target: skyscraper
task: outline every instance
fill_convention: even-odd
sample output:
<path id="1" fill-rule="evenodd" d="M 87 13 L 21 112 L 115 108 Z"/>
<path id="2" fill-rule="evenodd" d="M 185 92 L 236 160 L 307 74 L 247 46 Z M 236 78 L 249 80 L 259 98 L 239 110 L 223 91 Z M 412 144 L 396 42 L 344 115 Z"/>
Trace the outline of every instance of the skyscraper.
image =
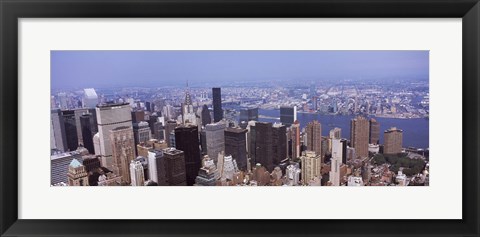
<path id="1" fill-rule="evenodd" d="M 172 131 L 173 133 L 175 129 L 178 125 L 176 121 L 172 120 L 168 120 L 166 123 L 165 130 L 165 139 L 167 142 L 168 147 L 175 147 L 175 145 L 171 143 L 171 136 L 170 138 Z"/>
<path id="2" fill-rule="evenodd" d="M 359 157 L 368 157 L 369 132 L 369 122 L 366 118 L 361 116 L 357 116 L 356 118 L 351 120 L 351 145 L 355 148 L 356 154 Z"/>
<path id="3" fill-rule="evenodd" d="M 62 111 L 62 115 L 64 122 L 66 138 L 66 141 L 68 150 L 73 151 L 77 149 L 78 145 L 78 139 L 77 130 L 74 111 L 72 110 L 64 110 L 66 111 Z"/>
<path id="4" fill-rule="evenodd" d="M 195 183 L 195 179 L 201 166 L 201 162 L 199 144 L 198 127 L 193 125 L 181 125 L 175 129 L 175 138 L 176 148 L 184 152 L 186 173 L 187 179 L 187 185 L 191 186 Z"/>
<path id="5" fill-rule="evenodd" d="M 243 122 L 243 121 L 248 123 L 250 121 L 258 121 L 258 108 L 249 108 L 245 109 L 241 109 L 240 112 L 239 122 Z"/>
<path id="6" fill-rule="evenodd" d="M 186 186 L 186 176 L 185 163 L 184 152 L 180 150 L 173 148 L 167 148 L 163 150 L 163 153 L 165 161 L 166 181 L 168 185 L 173 186 Z"/>
<path id="7" fill-rule="evenodd" d="M 202 126 L 206 126 L 208 124 L 212 122 L 210 112 L 207 105 L 203 105 L 201 114 L 202 120 Z"/>
<path id="8" fill-rule="evenodd" d="M 226 125 L 222 122 L 216 122 L 218 123 L 206 124 L 205 128 L 207 151 L 208 156 L 217 164 L 217 160 L 219 152 L 225 151 L 225 144 L 224 131 L 226 127 Z"/>
<path id="9" fill-rule="evenodd" d="M 392 127 L 384 132 L 384 141 L 385 139 L 383 153 L 386 154 L 396 154 L 402 152 L 403 140 L 403 131 L 394 127 Z"/>
<path id="10" fill-rule="evenodd" d="M 82 165 L 77 159 L 73 159 L 69 165 L 68 168 L 68 175 L 67 173 L 68 181 L 68 185 L 71 186 L 89 186 L 88 177 L 88 175 L 85 166 Z"/>
<path id="11" fill-rule="evenodd" d="M 322 177 L 321 172 L 321 168 L 322 160 L 320 155 L 313 151 L 304 151 L 301 157 L 300 156 L 301 164 L 301 170 L 302 182 L 305 186 L 306 185 L 312 180 L 316 177 L 317 178 L 321 180 Z"/>
<path id="12" fill-rule="evenodd" d="M 369 131 L 369 135 L 370 139 L 369 143 L 372 144 L 379 144 L 380 134 L 380 124 L 373 118 L 372 117 L 369 121 L 369 126 L 370 124 Z"/>
<path id="13" fill-rule="evenodd" d="M 213 104 L 214 122 L 218 122 L 223 119 L 223 113 L 221 99 L 221 88 L 212 88 Z"/>
<path id="14" fill-rule="evenodd" d="M 321 155 L 321 150 L 322 135 L 321 137 L 322 132 L 321 127 L 321 123 L 316 120 L 313 121 L 308 123 L 306 128 L 307 138 L 307 149 L 311 151 L 314 151 L 317 155 Z"/>
<path id="15" fill-rule="evenodd" d="M 96 92 L 93 88 L 85 88 L 84 91 L 83 103 L 82 103 L 84 108 L 94 108 L 97 106 L 98 102 L 98 96 Z"/>
<path id="16" fill-rule="evenodd" d="M 110 131 L 110 138 L 112 153 L 112 161 L 113 159 L 112 170 L 116 176 L 122 176 L 122 182 L 125 184 L 131 184 L 129 169 L 130 162 L 135 159 L 135 148 L 133 132 L 132 127 L 128 126 L 124 126 L 122 127 L 116 127 Z"/>
<path id="17" fill-rule="evenodd" d="M 141 162 L 132 160 L 130 164 L 130 170 L 131 186 L 144 186 L 144 181 L 145 183 L 144 176 L 144 170 L 143 166 Z"/>
<path id="18" fill-rule="evenodd" d="M 273 158 L 273 151 L 272 123 L 262 122 L 256 122 L 255 128 L 256 132 L 256 162 L 259 163 L 263 166 L 270 172 L 274 169 Z"/>
<path id="19" fill-rule="evenodd" d="M 166 164 L 164 156 L 162 151 L 153 149 L 150 151 L 148 151 L 148 166 L 149 176 L 150 180 L 156 182 L 158 186 L 166 186 L 168 185 L 166 181 L 166 172 L 165 168 Z"/>
<path id="20" fill-rule="evenodd" d="M 218 171 L 215 164 L 214 163 L 208 156 L 209 155 L 205 155 L 202 161 L 202 167 L 199 171 L 199 173 L 197 177 L 196 176 L 196 181 L 195 185 L 198 186 L 214 186 L 216 185 L 216 181 L 219 176 Z"/>
<path id="21" fill-rule="evenodd" d="M 345 159 L 346 161 L 346 140 L 342 139 L 333 139 L 332 142 L 332 153 L 331 164 L 330 177 L 329 179 L 333 186 L 340 186 L 341 181 L 340 172 L 340 167 L 342 163 L 342 160 Z"/>
<path id="22" fill-rule="evenodd" d="M 50 147 L 61 151 L 66 151 L 68 150 L 65 130 L 64 119 L 62 115 L 61 114 L 61 110 L 57 109 L 53 109 L 55 110 L 51 110 L 51 135 L 53 135 L 53 138 L 51 138 L 51 144 L 53 141 L 53 145 L 52 143 Z"/>
<path id="23" fill-rule="evenodd" d="M 300 145 L 301 147 L 300 140 L 300 124 L 298 120 L 297 119 L 291 127 L 292 143 L 292 158 L 298 158 L 300 155 Z"/>
<path id="24" fill-rule="evenodd" d="M 184 124 L 188 124 L 197 125 L 196 116 L 193 107 L 193 105 L 190 93 L 189 94 L 188 88 L 185 94 L 185 98 L 184 102 L 182 106 L 182 114 L 183 122 Z"/>
<path id="25" fill-rule="evenodd" d="M 292 107 L 282 106 L 280 108 L 280 122 L 287 126 L 291 126 L 293 124 L 296 119 L 296 115 L 297 111 L 296 110 L 296 106 Z"/>
<path id="26" fill-rule="evenodd" d="M 247 163 L 246 140 L 246 136 L 247 130 L 239 128 L 229 128 L 231 127 L 225 129 L 224 133 L 225 143 L 225 154 L 231 155 L 236 162 L 240 170 L 245 171 L 247 170 Z"/>
<path id="27" fill-rule="evenodd" d="M 272 159 L 273 165 L 274 167 L 279 165 L 281 161 L 287 158 L 287 135 L 286 126 L 280 123 L 276 123 L 272 125 Z"/>
<path id="28" fill-rule="evenodd" d="M 133 123 L 133 128 L 135 144 L 136 145 L 140 144 L 145 143 L 151 139 L 151 130 L 148 123 L 144 121 L 142 121 L 138 123 Z"/>
<path id="29" fill-rule="evenodd" d="M 329 133 L 330 139 L 340 139 L 341 137 L 341 128 L 336 127 L 332 129 L 331 129 Z"/>
<path id="30" fill-rule="evenodd" d="M 67 183 L 68 183 L 68 178 L 67 173 L 69 165 L 72 161 L 73 159 L 77 159 L 81 164 L 83 162 L 81 154 L 77 151 L 72 151 L 74 152 L 57 152 L 51 155 L 51 159 L 50 164 L 51 173 L 50 177 L 51 179 L 51 185 L 54 185 L 62 182 Z"/>
<path id="31" fill-rule="evenodd" d="M 105 104 L 97 105 L 96 110 L 97 121 L 98 125 L 99 145 L 99 149 L 94 152 L 98 153 L 101 157 L 102 166 L 112 170 L 113 161 L 112 158 L 112 145 L 110 141 L 111 137 L 110 135 L 112 130 L 117 127 L 132 127 L 131 116 L 131 107 L 126 103 L 111 103 Z M 125 164 L 128 166 L 129 162 Z"/>
<path id="32" fill-rule="evenodd" d="M 93 141 L 93 137 L 97 130 L 95 125 L 93 122 L 93 115 L 89 114 L 85 114 L 80 117 L 81 131 L 82 138 L 83 142 L 83 146 L 88 150 L 90 154 L 95 154 L 94 146 Z"/>

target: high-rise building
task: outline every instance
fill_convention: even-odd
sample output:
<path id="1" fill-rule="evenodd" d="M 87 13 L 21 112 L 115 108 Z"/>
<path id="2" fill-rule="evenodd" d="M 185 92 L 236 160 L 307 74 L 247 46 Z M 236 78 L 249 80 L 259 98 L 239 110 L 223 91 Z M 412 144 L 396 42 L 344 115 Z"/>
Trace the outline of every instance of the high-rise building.
<path id="1" fill-rule="evenodd" d="M 68 168 L 68 175 L 67 173 L 68 181 L 68 185 L 71 186 L 89 186 L 88 178 L 88 174 L 85 167 L 76 159 L 73 159 L 69 165 Z"/>
<path id="2" fill-rule="evenodd" d="M 183 151 L 172 148 L 163 149 L 163 153 L 165 161 L 166 181 L 169 186 L 183 186 L 187 185 L 186 180 L 185 160 Z"/>
<path id="3" fill-rule="evenodd" d="M 312 180 L 316 178 L 321 180 L 322 177 L 321 172 L 321 168 L 322 160 L 320 155 L 313 151 L 305 151 L 301 154 L 303 155 L 300 157 L 301 163 L 301 170 L 302 182 L 305 186 L 306 185 Z"/>
<path id="4" fill-rule="evenodd" d="M 197 177 L 196 176 L 196 181 L 195 185 L 198 186 L 214 186 L 216 185 L 216 181 L 219 177 L 219 174 L 215 164 L 213 160 L 208 157 L 208 155 L 205 155 L 202 161 L 202 167 L 199 171 L 199 173 Z"/>
<path id="5" fill-rule="evenodd" d="M 255 126 L 256 134 L 256 162 L 261 164 L 263 166 L 270 172 L 274 169 L 273 158 L 273 144 L 272 123 L 264 122 L 256 122 Z"/>
<path id="6" fill-rule="evenodd" d="M 296 106 L 290 107 L 285 106 L 281 106 L 280 109 L 280 122 L 284 124 L 286 126 L 291 126 L 296 120 L 296 115 L 297 111 Z"/>
<path id="7" fill-rule="evenodd" d="M 298 120 L 297 119 L 291 127 L 291 132 L 292 138 L 291 136 L 292 142 L 292 158 L 296 158 L 300 157 L 300 149 L 301 145 L 300 136 L 300 124 Z"/>
<path id="8" fill-rule="evenodd" d="M 286 126 L 280 123 L 274 123 L 272 126 L 272 158 L 273 166 L 278 166 L 283 159 L 284 161 L 287 157 L 287 131 Z"/>
<path id="9" fill-rule="evenodd" d="M 103 166 L 111 170 L 113 165 L 112 150 L 112 145 L 110 141 L 111 137 L 111 132 L 114 128 L 121 127 L 132 127 L 131 114 L 131 107 L 126 103 L 121 103 L 117 104 L 112 103 L 106 104 L 97 105 L 96 110 L 97 121 L 98 125 L 99 147 L 98 151 L 95 150 L 96 154 L 101 156 L 102 167 Z M 128 166 L 129 162 L 125 164 Z"/>
<path id="10" fill-rule="evenodd" d="M 300 179 L 301 170 L 298 165 L 298 164 L 291 164 L 287 166 L 286 171 L 286 184 L 289 186 L 295 186 L 299 185 Z"/>
<path id="11" fill-rule="evenodd" d="M 82 136 L 83 145 L 89 152 L 91 154 L 95 154 L 93 139 L 93 137 L 95 134 L 97 129 L 96 125 L 93 120 L 93 115 L 91 114 L 85 114 L 80 117 L 81 134 Z"/>
<path id="12" fill-rule="evenodd" d="M 205 127 L 206 142 L 207 148 L 207 153 L 210 158 L 217 164 L 217 160 L 219 152 L 225 151 L 225 143 L 224 132 L 226 127 L 225 123 L 221 122 L 216 122 L 218 123 L 207 124 Z"/>
<path id="13" fill-rule="evenodd" d="M 243 122 L 243 121 L 248 123 L 250 121 L 258 121 L 258 108 L 249 108 L 245 109 L 241 109 L 240 112 L 239 122 Z"/>
<path id="14" fill-rule="evenodd" d="M 176 121 L 172 120 L 168 120 L 166 123 L 165 130 L 165 135 L 166 135 L 165 139 L 167 142 L 168 147 L 175 147 L 175 145 L 171 143 L 171 137 L 172 131 L 173 133 L 175 129 L 178 125 Z"/>
<path id="15" fill-rule="evenodd" d="M 73 110 L 64 110 L 63 112 L 62 110 L 62 115 L 64 122 L 66 138 L 67 147 L 69 151 L 73 151 L 77 149 L 78 147 L 78 141 L 77 128 L 75 119 L 75 115 Z"/>
<path id="16" fill-rule="evenodd" d="M 185 100 L 182 106 L 182 112 L 183 124 L 188 124 L 197 125 L 197 122 L 195 113 L 193 107 L 191 96 L 188 90 L 187 90 L 185 94 Z"/>
<path id="17" fill-rule="evenodd" d="M 336 127 L 332 129 L 331 129 L 329 133 L 330 140 L 331 139 L 341 139 L 341 128 Z"/>
<path id="18" fill-rule="evenodd" d="M 221 88 L 212 88 L 213 105 L 214 121 L 214 122 L 218 122 L 222 120 L 223 118 L 223 112 L 221 98 Z"/>
<path id="19" fill-rule="evenodd" d="M 113 162 L 112 167 L 112 171 L 118 176 L 122 176 L 122 182 L 125 184 L 131 184 L 129 169 L 130 162 L 135 159 L 135 147 L 133 135 L 133 131 L 131 126 L 124 126 L 122 127 L 116 127 L 110 131 L 110 138 L 112 153 L 112 158 Z"/>
<path id="20" fill-rule="evenodd" d="M 330 177 L 329 179 L 333 186 L 340 186 L 341 182 L 341 177 L 340 173 L 341 173 L 340 167 L 342 163 L 345 159 L 346 162 L 346 153 L 347 141 L 344 139 L 333 139 L 332 142 L 332 153 L 331 164 Z"/>
<path id="21" fill-rule="evenodd" d="M 98 96 L 96 92 L 93 88 L 85 88 L 84 91 L 83 103 L 82 103 L 84 108 L 94 108 L 97 106 L 98 102 Z"/>
<path id="22" fill-rule="evenodd" d="M 144 170 L 143 166 L 141 162 L 132 160 L 130 164 L 130 172 L 131 186 L 144 186 L 145 179 L 144 178 Z"/>
<path id="23" fill-rule="evenodd" d="M 403 131 L 394 127 L 392 127 L 384 132 L 384 146 L 383 153 L 386 154 L 396 154 L 402 152 L 403 140 Z"/>
<path id="24" fill-rule="evenodd" d="M 195 183 L 195 179 L 201 166 L 201 162 L 199 144 L 198 127 L 193 125 L 181 125 L 175 129 L 175 138 L 176 148 L 184 152 L 186 173 L 187 179 L 187 185 L 190 186 Z"/>
<path id="25" fill-rule="evenodd" d="M 57 152 L 52 154 L 51 157 L 50 167 L 51 173 L 51 185 L 54 185 L 60 183 L 68 183 L 67 171 L 70 163 L 75 159 L 80 161 L 78 162 L 82 162 L 82 158 L 81 154 L 77 151 L 72 151 L 74 152 Z"/>
<path id="26" fill-rule="evenodd" d="M 359 157 L 368 157 L 369 132 L 369 122 L 366 118 L 361 116 L 357 116 L 357 117 L 351 120 L 351 134 L 350 132 L 351 140 L 351 145 L 355 148 L 356 154 Z"/>
<path id="27" fill-rule="evenodd" d="M 65 92 L 61 92 L 57 94 L 58 99 L 60 103 L 60 109 L 62 110 L 66 110 L 70 107 L 68 105 L 68 101 L 67 94 Z"/>
<path id="28" fill-rule="evenodd" d="M 378 121 L 377 121 L 373 118 L 372 117 L 369 121 L 369 136 L 370 140 L 369 143 L 372 144 L 379 144 L 380 136 L 380 125 Z"/>
<path id="29" fill-rule="evenodd" d="M 211 117 L 210 112 L 207 105 L 203 105 L 201 114 L 202 120 L 202 126 L 206 126 L 208 124 L 212 122 L 212 121 Z"/>
<path id="30" fill-rule="evenodd" d="M 313 121 L 308 123 L 306 127 L 307 141 L 307 149 L 311 151 L 314 151 L 317 155 L 321 155 L 321 146 L 322 138 L 321 134 L 322 132 L 321 127 L 321 123 L 316 120 Z"/>
<path id="31" fill-rule="evenodd" d="M 251 167 L 255 165 L 256 163 L 256 136 L 255 121 L 250 121 L 248 122 L 247 131 L 247 147 L 248 157 L 250 158 L 250 162 L 249 163 Z"/>
<path id="32" fill-rule="evenodd" d="M 148 166 L 149 176 L 150 180 L 156 182 L 158 186 L 167 186 L 166 177 L 165 163 L 165 159 L 162 151 L 160 150 L 156 150 L 152 149 L 151 151 L 148 151 Z"/>
<path id="33" fill-rule="evenodd" d="M 143 121 L 145 121 L 145 111 L 141 110 L 136 110 L 131 112 L 132 118 L 132 123 L 139 123 Z"/>
<path id="34" fill-rule="evenodd" d="M 233 180 L 233 177 L 235 173 L 239 171 L 236 162 L 232 157 L 231 155 L 227 155 L 221 154 L 219 157 L 218 168 L 220 179 L 225 181 L 226 180 Z"/>
<path id="35" fill-rule="evenodd" d="M 247 130 L 239 128 L 229 128 L 231 127 L 225 129 L 224 133 L 225 143 L 225 154 L 231 155 L 236 162 L 240 170 L 245 171 L 247 170 L 247 161 L 246 140 L 246 136 Z"/>
<path id="36" fill-rule="evenodd" d="M 78 108 L 74 110 L 75 123 L 77 130 L 78 144 L 84 144 L 83 138 L 82 134 L 80 117 L 85 114 L 90 114 L 92 115 L 91 120 L 92 125 L 94 128 L 92 131 L 94 135 L 97 131 L 98 133 L 96 117 L 96 112 L 94 108 Z"/>
<path id="37" fill-rule="evenodd" d="M 51 147 L 52 149 L 56 149 L 62 151 L 67 151 L 68 149 L 67 144 L 67 140 L 66 136 L 65 129 L 64 119 L 61 113 L 61 110 L 57 109 L 53 109 L 55 110 L 51 110 L 51 137 Z"/>
<path id="38" fill-rule="evenodd" d="M 136 145 L 140 144 L 145 143 L 151 139 L 151 130 L 148 123 L 144 121 L 142 121 L 138 123 L 133 123 L 133 130 L 134 134 L 135 144 Z"/>

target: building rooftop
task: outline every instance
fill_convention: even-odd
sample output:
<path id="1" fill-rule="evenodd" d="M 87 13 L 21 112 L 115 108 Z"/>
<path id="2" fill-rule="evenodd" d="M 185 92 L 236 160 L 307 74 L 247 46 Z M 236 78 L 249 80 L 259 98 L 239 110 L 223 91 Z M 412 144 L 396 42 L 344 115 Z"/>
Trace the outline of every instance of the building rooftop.
<path id="1" fill-rule="evenodd" d="M 82 165 L 77 159 L 73 159 L 69 165 L 70 167 L 77 168 L 82 166 Z"/>
<path id="2" fill-rule="evenodd" d="M 96 91 L 92 88 L 88 88 L 84 89 L 85 96 L 88 98 L 97 99 L 98 97 Z"/>

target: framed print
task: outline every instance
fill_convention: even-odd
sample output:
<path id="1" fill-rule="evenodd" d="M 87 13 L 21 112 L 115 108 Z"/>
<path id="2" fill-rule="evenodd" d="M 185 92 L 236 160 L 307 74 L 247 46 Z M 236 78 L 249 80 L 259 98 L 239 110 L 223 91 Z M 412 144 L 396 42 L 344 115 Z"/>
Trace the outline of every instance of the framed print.
<path id="1" fill-rule="evenodd" d="M 406 236 L 421 235 L 478 236 L 478 166 L 479 21 L 480 7 L 477 1 L 298 1 L 112 1 L 2 1 L 1 115 L 1 236 L 44 235 L 300 235 L 333 236 L 377 235 Z"/>

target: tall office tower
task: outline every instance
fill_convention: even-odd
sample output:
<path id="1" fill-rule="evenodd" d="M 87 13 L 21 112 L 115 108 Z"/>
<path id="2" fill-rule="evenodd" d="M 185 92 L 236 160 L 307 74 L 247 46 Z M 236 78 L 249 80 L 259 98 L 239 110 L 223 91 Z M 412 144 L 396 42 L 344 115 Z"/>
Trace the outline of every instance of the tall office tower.
<path id="1" fill-rule="evenodd" d="M 302 183 L 305 185 L 309 184 L 310 181 L 314 180 L 314 178 L 320 179 L 320 181 L 322 177 L 321 172 L 321 168 L 322 160 L 320 155 L 313 151 L 303 151 L 301 158 L 300 156 L 301 162 L 301 169 Z"/>
<path id="2" fill-rule="evenodd" d="M 351 120 L 351 134 L 350 132 L 351 139 L 351 143 L 352 147 L 354 147 L 356 151 L 356 155 L 359 157 L 368 157 L 369 132 L 369 122 L 366 118 L 361 116 L 357 116 L 356 118 Z"/>
<path id="3" fill-rule="evenodd" d="M 247 150 L 248 156 L 250 159 L 249 165 L 252 167 L 253 166 L 256 164 L 256 138 L 255 121 L 250 121 L 248 122 L 247 131 Z"/>
<path id="4" fill-rule="evenodd" d="M 185 159 L 183 151 L 172 148 L 163 149 L 163 153 L 165 161 L 166 181 L 169 186 L 183 186 L 187 185 L 186 180 Z"/>
<path id="5" fill-rule="evenodd" d="M 60 108 L 61 110 L 65 110 L 68 109 L 68 105 L 67 96 L 65 92 L 61 92 L 57 94 L 57 96 L 59 100 L 60 104 Z"/>
<path id="6" fill-rule="evenodd" d="M 195 183 L 195 179 L 201 166 L 201 162 L 199 144 L 198 127 L 193 125 L 181 125 L 175 129 L 175 138 L 176 148 L 184 152 L 186 173 L 187 179 L 187 185 L 191 186 Z"/>
<path id="7" fill-rule="evenodd" d="M 223 151 L 225 151 L 225 144 L 224 131 L 226 127 L 225 123 L 221 122 L 216 122 L 218 123 L 206 124 L 205 128 L 207 151 L 208 156 L 217 164 L 218 154 Z"/>
<path id="8" fill-rule="evenodd" d="M 206 126 L 208 124 L 212 122 L 210 112 L 207 105 L 203 105 L 201 114 L 202 120 L 202 126 Z"/>
<path id="9" fill-rule="evenodd" d="M 336 127 L 332 129 L 331 129 L 329 133 L 330 140 L 331 139 L 341 139 L 341 128 Z"/>
<path id="10" fill-rule="evenodd" d="M 122 127 L 117 127 L 111 130 L 110 134 L 110 138 L 112 153 L 112 158 L 113 162 L 111 170 L 118 176 L 122 176 L 122 182 L 125 184 L 129 184 L 131 183 L 129 171 L 129 166 L 131 161 L 135 159 L 135 147 L 132 128 L 129 126 Z"/>
<path id="11" fill-rule="evenodd" d="M 66 111 L 62 111 L 62 115 L 64 122 L 66 138 L 67 146 L 68 150 L 73 151 L 77 149 L 78 145 L 78 139 L 77 130 L 74 111 L 72 110 L 64 110 Z"/>
<path id="12" fill-rule="evenodd" d="M 111 137 L 111 132 L 114 128 L 119 127 L 132 127 L 131 116 L 131 109 L 128 103 L 119 103 L 117 104 L 112 103 L 108 104 L 97 105 L 96 110 L 97 121 L 98 125 L 99 145 L 99 149 L 94 151 L 101 156 L 102 165 L 108 169 L 112 170 L 113 161 L 112 154 L 112 145 L 110 141 Z M 125 164 L 128 166 L 129 162 Z"/>
<path id="13" fill-rule="evenodd" d="M 280 122 L 287 126 L 291 126 L 296 120 L 296 115 L 297 111 L 296 106 L 292 107 L 281 106 L 280 109 Z"/>
<path id="14" fill-rule="evenodd" d="M 144 170 L 143 166 L 141 162 L 132 160 L 130 163 L 130 172 L 131 186 L 144 186 L 145 179 L 144 178 Z"/>
<path id="15" fill-rule="evenodd" d="M 165 127 L 162 122 L 154 122 L 153 127 L 153 131 L 152 136 L 154 139 L 161 140 L 165 140 Z"/>
<path id="16" fill-rule="evenodd" d="M 247 163 L 246 136 L 247 130 L 239 128 L 226 128 L 224 132 L 225 144 L 225 154 L 231 155 L 236 162 L 240 170 L 245 171 L 247 170 Z"/>
<path id="17" fill-rule="evenodd" d="M 300 178 L 301 170 L 298 165 L 291 164 L 287 166 L 286 171 L 286 184 L 289 186 L 295 186 L 299 185 L 300 181 Z"/>
<path id="18" fill-rule="evenodd" d="M 178 125 L 176 121 L 172 120 L 168 120 L 166 123 L 165 130 L 165 139 L 167 142 L 168 147 L 175 147 L 175 145 L 171 143 L 171 133 L 174 132 L 175 129 Z"/>
<path id="19" fill-rule="evenodd" d="M 139 123 L 143 121 L 145 121 L 145 112 L 142 110 L 136 110 L 131 112 L 132 118 L 132 123 Z"/>
<path id="20" fill-rule="evenodd" d="M 369 143 L 372 144 L 379 144 L 380 136 L 380 124 L 373 118 L 372 117 L 369 121 L 369 136 L 370 140 Z"/>
<path id="21" fill-rule="evenodd" d="M 84 108 L 94 108 L 97 106 L 98 102 L 98 96 L 96 92 L 93 88 L 85 88 L 84 91 L 83 103 L 82 103 Z"/>
<path id="22" fill-rule="evenodd" d="M 96 113 L 94 108 L 78 108 L 74 110 L 75 123 L 77 131 L 78 143 L 79 144 L 83 144 L 83 138 L 82 134 L 81 127 L 80 117 L 85 114 L 92 114 L 91 121 L 94 125 L 95 129 L 93 131 L 95 134 L 97 131 L 97 126 L 96 117 Z"/>
<path id="23" fill-rule="evenodd" d="M 138 156 L 132 161 L 137 161 L 141 163 L 144 171 L 143 173 L 144 175 L 144 181 L 149 179 L 148 162 L 148 153 L 147 151 L 147 156 Z"/>
<path id="24" fill-rule="evenodd" d="M 258 121 L 258 108 L 249 108 L 245 109 L 241 109 L 240 112 L 239 122 L 243 122 L 243 121 L 248 123 L 250 121 Z"/>
<path id="25" fill-rule="evenodd" d="M 212 88 L 213 104 L 214 122 L 218 122 L 223 119 L 223 112 L 221 98 L 221 88 Z"/>
<path id="26" fill-rule="evenodd" d="M 80 117 L 81 134 L 82 136 L 83 145 L 89 152 L 91 154 L 95 154 L 94 144 L 93 141 L 93 137 L 96 132 L 96 127 L 94 123 L 93 122 L 93 115 L 91 114 L 85 114 Z"/>
<path id="27" fill-rule="evenodd" d="M 68 168 L 68 175 L 67 173 L 68 181 L 68 185 L 71 186 L 89 186 L 88 178 L 88 174 L 85 167 L 76 159 L 73 159 L 69 165 Z"/>
<path id="28" fill-rule="evenodd" d="M 274 123 L 272 127 L 272 153 L 273 161 L 272 159 L 273 165 L 274 167 L 279 165 L 281 161 L 286 159 L 287 157 L 287 145 L 286 126 L 280 123 Z"/>
<path id="29" fill-rule="evenodd" d="M 145 109 L 150 112 L 154 112 L 152 110 L 152 103 L 148 101 L 146 101 L 145 104 Z"/>
<path id="30" fill-rule="evenodd" d="M 51 134 L 53 133 L 54 137 L 54 140 L 53 138 L 55 144 L 50 146 L 53 147 L 58 150 L 63 151 L 67 151 L 68 147 L 67 146 L 67 140 L 66 136 L 65 129 L 64 119 L 61 113 L 61 110 L 57 109 L 53 109 L 55 110 L 51 110 L 51 131 L 52 129 Z"/>
<path id="31" fill-rule="evenodd" d="M 188 124 L 197 125 L 196 116 L 193 107 L 193 105 L 191 97 L 189 91 L 187 90 L 185 94 L 185 100 L 182 106 L 182 112 L 183 124 Z"/>
<path id="32" fill-rule="evenodd" d="M 133 128 L 135 144 L 136 145 L 140 144 L 145 143 L 151 139 L 151 131 L 148 123 L 144 121 L 142 121 L 138 123 L 133 123 Z"/>
<path id="33" fill-rule="evenodd" d="M 394 127 L 392 127 L 384 132 L 384 146 L 383 153 L 386 154 L 396 154 L 402 152 L 403 140 L 403 131 Z"/>
<path id="34" fill-rule="evenodd" d="M 80 153 L 76 151 L 72 152 L 58 152 L 51 154 L 50 172 L 51 170 L 51 185 L 54 185 L 62 182 L 64 183 L 68 183 L 68 179 L 67 172 L 69 165 L 72 161 L 74 159 L 76 159 L 80 161 L 78 162 L 82 162 L 82 157 Z"/>
<path id="35" fill-rule="evenodd" d="M 317 155 L 321 155 L 322 153 L 321 145 L 322 139 L 322 135 L 321 137 L 322 132 L 321 127 L 321 123 L 316 120 L 313 121 L 308 123 L 306 128 L 307 138 L 307 149 L 311 151 L 314 151 Z"/>
<path id="36" fill-rule="evenodd" d="M 148 151 L 148 166 L 149 176 L 150 180 L 156 182 L 158 186 L 167 186 L 166 177 L 165 162 L 166 164 L 165 159 L 162 151 L 153 149 L 154 150 Z"/>
<path id="37" fill-rule="evenodd" d="M 273 158 L 273 140 L 272 123 L 262 122 L 256 122 L 255 128 L 256 132 L 256 162 L 261 164 L 263 166 L 270 172 L 274 169 Z"/>
<path id="38" fill-rule="evenodd" d="M 301 148 L 300 139 L 300 124 L 298 120 L 297 119 L 291 127 L 292 143 L 292 159 L 300 157 L 300 146 Z"/>
<path id="39" fill-rule="evenodd" d="M 331 161 L 330 180 L 333 186 L 340 186 L 341 181 L 340 172 L 340 167 L 343 161 L 347 162 L 346 161 L 346 153 L 347 141 L 344 139 L 333 139 L 332 142 L 332 156 Z"/>

